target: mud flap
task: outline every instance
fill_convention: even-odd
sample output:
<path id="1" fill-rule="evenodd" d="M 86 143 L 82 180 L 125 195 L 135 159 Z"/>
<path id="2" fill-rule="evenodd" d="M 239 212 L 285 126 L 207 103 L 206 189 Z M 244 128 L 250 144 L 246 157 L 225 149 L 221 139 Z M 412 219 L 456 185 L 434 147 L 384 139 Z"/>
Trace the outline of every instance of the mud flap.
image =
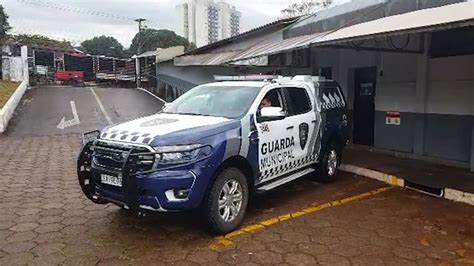
<path id="1" fill-rule="evenodd" d="M 92 155 L 93 151 L 90 149 L 94 142 L 88 142 L 83 148 L 78 159 L 77 164 L 77 173 L 79 181 L 80 186 L 82 191 L 87 198 L 93 202 L 99 204 L 104 204 L 109 203 L 98 198 L 95 194 L 95 181 L 92 177 L 91 169 L 91 165 Z"/>
<path id="2" fill-rule="evenodd" d="M 130 155 L 135 151 L 131 149 L 128 153 L 123 166 L 122 171 L 122 187 L 124 198 L 126 205 L 131 212 L 135 213 L 139 213 L 140 211 L 138 195 L 138 189 L 137 178 L 133 167 L 137 165 L 137 156 Z"/>

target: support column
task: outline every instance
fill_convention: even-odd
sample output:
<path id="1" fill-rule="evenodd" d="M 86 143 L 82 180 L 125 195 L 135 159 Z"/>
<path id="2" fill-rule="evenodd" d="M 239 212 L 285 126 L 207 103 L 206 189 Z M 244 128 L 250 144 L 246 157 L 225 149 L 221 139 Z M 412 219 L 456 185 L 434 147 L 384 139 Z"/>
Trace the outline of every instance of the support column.
<path id="1" fill-rule="evenodd" d="M 21 46 L 21 55 L 22 63 L 23 77 L 23 81 L 25 81 L 27 86 L 29 86 L 29 76 L 28 57 L 28 50 L 27 46 Z"/>
<path id="2" fill-rule="evenodd" d="M 135 64 L 136 80 L 136 87 L 139 88 L 141 87 L 141 73 L 140 64 L 140 60 L 137 56 L 135 59 Z"/>
<path id="3" fill-rule="evenodd" d="M 426 110 L 426 103 L 429 84 L 429 57 L 428 53 L 430 47 L 431 37 L 430 33 L 426 33 L 421 37 L 424 53 L 417 56 L 417 64 L 416 87 L 416 102 L 415 104 L 416 120 L 414 128 L 414 143 L 413 152 L 418 155 L 423 155 L 424 153 L 425 118 Z"/>

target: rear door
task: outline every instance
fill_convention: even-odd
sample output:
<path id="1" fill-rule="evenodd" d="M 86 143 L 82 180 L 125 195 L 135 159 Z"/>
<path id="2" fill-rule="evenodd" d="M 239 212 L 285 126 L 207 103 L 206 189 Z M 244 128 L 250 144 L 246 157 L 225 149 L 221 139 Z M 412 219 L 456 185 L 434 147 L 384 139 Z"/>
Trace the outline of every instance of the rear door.
<path id="1" fill-rule="evenodd" d="M 296 170 L 313 163 L 316 159 L 315 143 L 317 139 L 317 133 L 319 133 L 320 120 L 315 112 L 316 103 L 309 88 L 301 87 L 285 87 L 285 93 L 286 101 L 289 107 L 288 114 L 288 123 L 286 127 L 288 134 L 291 134 L 291 139 L 294 140 L 295 144 L 292 149 L 294 160 L 291 170 Z"/>

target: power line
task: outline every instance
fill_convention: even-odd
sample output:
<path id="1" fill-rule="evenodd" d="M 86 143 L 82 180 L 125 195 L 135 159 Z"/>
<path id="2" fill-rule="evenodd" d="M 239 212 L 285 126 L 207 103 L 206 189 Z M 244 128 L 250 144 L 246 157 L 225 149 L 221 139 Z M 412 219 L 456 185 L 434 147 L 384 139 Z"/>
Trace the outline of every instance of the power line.
<path id="1" fill-rule="evenodd" d="M 38 7 L 42 7 L 55 9 L 68 12 L 93 16 L 108 18 L 120 20 L 130 21 L 135 21 L 137 17 L 133 17 L 104 12 L 88 9 L 57 4 L 41 0 L 17 0 L 17 2 L 29 5 L 33 5 Z M 158 28 L 160 27 L 157 22 L 148 18 L 146 19 L 148 22 L 152 22 L 151 25 Z"/>
<path id="2" fill-rule="evenodd" d="M 132 21 L 136 19 L 131 17 L 126 16 L 103 12 L 85 9 L 83 8 L 67 6 L 39 0 L 17 0 L 19 3 L 49 8 L 70 12 L 83 14 L 97 16 L 105 17 L 115 19 Z"/>

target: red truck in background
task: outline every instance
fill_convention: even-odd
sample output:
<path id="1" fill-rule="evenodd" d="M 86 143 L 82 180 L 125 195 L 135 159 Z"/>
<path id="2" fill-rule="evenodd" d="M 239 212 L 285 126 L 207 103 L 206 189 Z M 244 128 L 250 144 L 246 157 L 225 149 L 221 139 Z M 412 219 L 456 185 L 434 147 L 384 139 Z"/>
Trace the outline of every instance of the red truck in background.
<path id="1" fill-rule="evenodd" d="M 84 72 L 82 71 L 62 71 L 58 70 L 55 74 L 55 78 L 56 82 L 58 82 L 64 85 L 68 85 L 83 86 L 84 84 Z"/>

